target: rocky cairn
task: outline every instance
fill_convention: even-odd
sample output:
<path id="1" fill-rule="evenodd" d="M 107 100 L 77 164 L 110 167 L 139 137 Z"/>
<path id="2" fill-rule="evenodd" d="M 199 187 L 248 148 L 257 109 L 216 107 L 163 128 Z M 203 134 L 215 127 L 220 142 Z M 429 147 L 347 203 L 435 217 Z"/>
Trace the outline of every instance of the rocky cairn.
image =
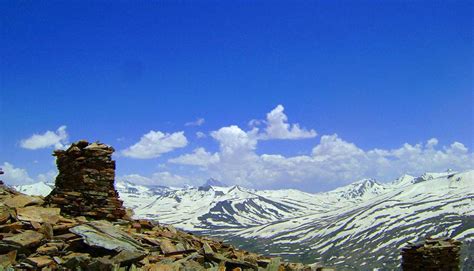
<path id="1" fill-rule="evenodd" d="M 55 182 L 55 187 L 51 193 L 45 199 L 46 204 L 50 207 L 59 207 L 62 213 L 77 216 L 84 216 L 99 219 L 103 219 L 114 220 L 122 218 L 126 215 L 126 211 L 118 197 L 118 192 L 114 189 L 115 171 L 115 163 L 112 159 L 113 148 L 101 143 L 90 143 L 84 140 L 72 144 L 67 150 L 56 150 L 53 155 L 57 157 L 56 161 L 59 172 Z"/>
<path id="2" fill-rule="evenodd" d="M 79 141 L 65 151 L 56 151 L 59 174 L 56 180 L 56 188 L 46 198 L 24 195 L 0 183 L 0 270 L 80 270 L 108 270 L 199 271 L 203 270 L 222 271 L 228 270 L 237 271 L 251 270 L 260 271 L 276 271 L 321 270 L 298 263 L 286 262 L 277 257 L 268 257 L 236 248 L 219 240 L 207 237 L 201 237 L 178 230 L 170 225 L 161 225 L 156 221 L 132 219 L 126 216 L 122 205 L 113 186 L 115 164 L 111 159 L 113 149 L 103 144 Z"/>
<path id="3" fill-rule="evenodd" d="M 438 239 L 427 238 L 425 241 L 408 245 L 402 249 L 402 270 L 407 271 L 415 271 L 420 270 L 433 271 L 437 270 L 454 271 L 460 270 L 460 258 L 461 242 L 459 241 L 447 238 L 436 238 Z"/>

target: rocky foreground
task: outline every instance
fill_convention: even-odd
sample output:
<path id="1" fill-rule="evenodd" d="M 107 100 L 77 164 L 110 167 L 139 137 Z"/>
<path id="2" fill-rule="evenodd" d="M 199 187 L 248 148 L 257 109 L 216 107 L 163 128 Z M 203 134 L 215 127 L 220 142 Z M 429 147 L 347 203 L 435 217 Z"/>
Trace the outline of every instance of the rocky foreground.
<path id="1" fill-rule="evenodd" d="M 237 249 L 220 241 L 204 237 L 200 237 L 180 231 L 169 225 L 160 225 L 156 222 L 145 220 L 122 219 L 111 222 L 104 220 L 96 220 L 82 216 L 70 216 L 62 214 L 60 208 L 43 207 L 44 201 L 43 197 L 28 196 L 20 193 L 4 185 L 0 185 L 0 267 L 27 270 L 169 270 L 311 270 L 310 267 L 299 264 L 283 262 L 278 258 L 267 257 Z"/>

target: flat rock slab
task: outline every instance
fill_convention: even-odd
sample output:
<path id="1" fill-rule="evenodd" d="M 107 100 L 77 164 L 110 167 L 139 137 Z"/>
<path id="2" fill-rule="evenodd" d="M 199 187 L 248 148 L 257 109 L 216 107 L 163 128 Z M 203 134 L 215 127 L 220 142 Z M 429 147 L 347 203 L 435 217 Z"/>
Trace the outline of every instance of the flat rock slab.
<path id="1" fill-rule="evenodd" d="M 41 241 L 44 237 L 44 235 L 35 231 L 29 230 L 28 230 L 18 234 L 14 235 L 10 237 L 7 237 L 0 241 L 0 247 L 2 250 L 5 249 L 19 249 L 32 247 L 40 244 Z"/>
<path id="2" fill-rule="evenodd" d="M 4 204 L 9 207 L 14 208 L 23 207 L 31 205 L 42 205 L 44 202 L 44 200 L 38 197 L 31 196 L 20 194 L 21 195 L 17 195 L 10 198 L 5 199 Z"/>
<path id="3" fill-rule="evenodd" d="M 26 259 L 27 262 L 38 268 L 40 268 L 48 266 L 52 264 L 53 264 L 53 259 L 47 256 L 39 256 L 37 257 L 30 257 Z"/>
<path id="4" fill-rule="evenodd" d="M 118 252 L 122 251 L 137 252 L 144 252 L 144 250 L 140 243 L 132 237 L 109 222 L 104 220 L 100 220 L 98 221 L 94 221 L 74 227 L 70 229 L 71 232 L 83 237 L 85 243 L 91 246 L 104 248 L 109 250 L 113 250 Z"/>
<path id="5" fill-rule="evenodd" d="M 16 208 L 17 212 L 17 218 L 22 221 L 34 222 L 43 223 L 48 223 L 53 225 L 57 223 L 61 218 L 60 213 L 60 208 L 47 208 L 35 206 L 29 206 L 22 208 Z"/>

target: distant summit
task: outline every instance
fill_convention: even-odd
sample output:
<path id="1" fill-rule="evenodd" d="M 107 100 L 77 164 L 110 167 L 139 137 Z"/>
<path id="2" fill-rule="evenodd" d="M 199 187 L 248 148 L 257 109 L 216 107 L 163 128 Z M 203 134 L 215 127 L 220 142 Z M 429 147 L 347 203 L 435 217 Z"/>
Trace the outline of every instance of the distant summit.
<path id="1" fill-rule="evenodd" d="M 225 187 L 229 186 L 213 178 L 209 178 L 204 184 L 199 187 L 205 189 L 209 188 L 213 186 L 218 187 Z"/>

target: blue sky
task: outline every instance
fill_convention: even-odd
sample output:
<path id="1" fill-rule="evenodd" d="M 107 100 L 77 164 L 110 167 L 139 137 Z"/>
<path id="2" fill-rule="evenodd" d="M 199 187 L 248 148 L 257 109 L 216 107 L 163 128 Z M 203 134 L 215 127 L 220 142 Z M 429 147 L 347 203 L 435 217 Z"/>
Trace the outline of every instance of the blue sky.
<path id="1" fill-rule="evenodd" d="M 0 6 L 1 27 L 0 100 L 0 119 L 3 128 L 0 134 L 0 164 L 19 174 L 4 177 L 14 183 L 37 181 L 39 173 L 52 179 L 55 168 L 51 154 L 55 144 L 65 145 L 82 138 L 101 141 L 115 147 L 117 151 L 118 176 L 138 182 L 174 185 L 197 184 L 209 177 L 219 178 L 228 183 L 264 188 L 296 188 L 311 191 L 326 190 L 363 177 L 372 177 L 386 182 L 402 173 L 419 174 L 425 171 L 443 170 L 448 167 L 462 170 L 474 167 L 473 58 L 472 1 L 405 1 L 265 2 L 167 2 L 135 3 L 103 1 L 89 2 L 67 2 L 1 1 Z M 135 148 L 135 152 L 154 150 L 150 157 L 124 151 L 136 144 L 145 144 L 140 139 L 148 134 L 150 141 L 146 148 Z M 24 144 L 36 133 L 42 143 Z M 184 125 L 201 118 L 202 125 Z M 301 130 L 291 130 L 297 122 Z M 266 116 L 273 111 L 273 119 Z"/>

